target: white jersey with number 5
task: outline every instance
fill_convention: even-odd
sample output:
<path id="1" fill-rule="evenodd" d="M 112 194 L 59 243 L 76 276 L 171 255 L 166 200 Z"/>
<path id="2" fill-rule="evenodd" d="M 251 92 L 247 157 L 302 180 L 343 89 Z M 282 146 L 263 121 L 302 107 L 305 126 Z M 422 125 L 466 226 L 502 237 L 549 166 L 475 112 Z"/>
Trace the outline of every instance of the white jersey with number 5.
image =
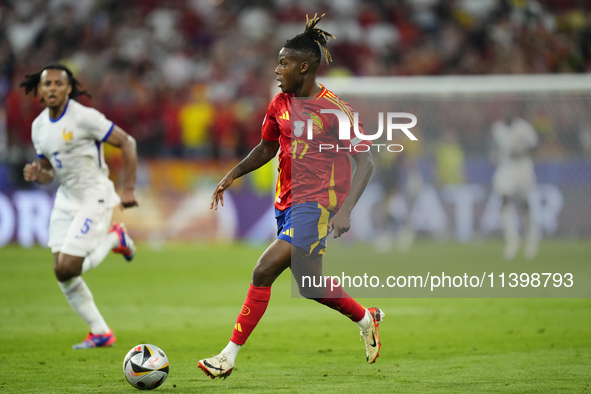
<path id="1" fill-rule="evenodd" d="M 51 119 L 47 108 L 35 119 L 32 125 L 32 138 L 38 157 L 45 158 L 50 161 L 60 181 L 55 203 L 56 208 L 67 210 L 76 210 L 86 203 L 95 204 L 104 204 L 104 208 L 111 208 L 119 204 L 120 199 L 115 190 L 113 183 L 108 177 L 109 171 L 104 159 L 102 144 L 108 139 L 115 125 L 98 111 L 92 108 L 86 107 L 74 100 L 69 99 L 63 112 L 58 119 Z"/>
<path id="2" fill-rule="evenodd" d="M 516 196 L 526 199 L 529 193 L 534 186 L 536 181 L 533 162 L 530 151 L 538 144 L 538 136 L 531 124 L 525 120 L 520 118 L 515 118 L 508 124 L 500 120 L 492 125 L 492 132 L 493 138 L 498 154 L 498 164 L 493 179 L 493 188 L 498 194 L 508 196 Z"/>

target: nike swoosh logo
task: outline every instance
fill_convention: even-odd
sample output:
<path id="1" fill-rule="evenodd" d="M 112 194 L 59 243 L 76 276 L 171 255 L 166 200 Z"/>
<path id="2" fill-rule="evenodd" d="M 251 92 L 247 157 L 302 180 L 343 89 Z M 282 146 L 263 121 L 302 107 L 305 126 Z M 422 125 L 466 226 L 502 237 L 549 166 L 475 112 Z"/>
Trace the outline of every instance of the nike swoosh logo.
<path id="1" fill-rule="evenodd" d="M 203 362 L 203 363 L 206 367 L 210 369 L 214 369 L 220 371 L 224 371 L 222 370 L 224 369 L 215 367 L 206 361 Z"/>
<path id="2" fill-rule="evenodd" d="M 375 335 L 372 333 L 373 344 L 371 344 L 372 347 L 376 347 L 377 345 L 375 338 Z"/>

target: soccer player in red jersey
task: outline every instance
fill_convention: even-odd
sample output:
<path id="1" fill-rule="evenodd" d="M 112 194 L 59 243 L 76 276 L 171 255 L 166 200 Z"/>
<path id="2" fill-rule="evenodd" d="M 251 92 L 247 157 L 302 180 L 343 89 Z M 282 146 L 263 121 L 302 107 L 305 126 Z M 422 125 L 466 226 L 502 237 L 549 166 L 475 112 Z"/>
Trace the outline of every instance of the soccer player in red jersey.
<path id="1" fill-rule="evenodd" d="M 350 106 L 324 87 L 316 82 L 316 74 L 321 59 L 320 44 L 328 61 L 330 57 L 327 48 L 327 39 L 334 36 L 316 27 L 321 17 L 315 17 L 307 21 L 305 32 L 287 41 L 278 56 L 279 64 L 275 70 L 282 92 L 277 94 L 270 103 L 262 128 L 262 139 L 258 146 L 220 181 L 212 197 L 211 208 L 217 210 L 219 202 L 223 207 L 223 195 L 236 179 L 266 164 L 279 152 L 279 172 L 275 202 L 278 236 L 259 259 L 253 271 L 250 288 L 236 322 L 230 342 L 219 355 L 199 361 L 199 367 L 211 378 L 229 376 L 233 370 L 237 354 L 265 312 L 270 298 L 271 286 L 277 277 L 289 266 L 298 283 L 301 294 L 340 312 L 358 324 L 365 342 L 367 363 L 374 364 L 381 346 L 377 329 L 385 314 L 378 308 L 365 308 L 355 301 L 339 286 L 328 286 L 321 288 L 305 288 L 301 278 L 305 275 L 322 276 L 322 256 L 325 252 L 326 237 L 333 230 L 335 239 L 350 229 L 350 213 L 367 185 L 373 169 L 372 157 L 369 151 L 370 142 L 358 138 L 339 140 L 339 118 L 332 112 L 326 113 L 321 110 L 338 110 L 347 116 L 351 127 L 354 119 Z M 352 180 L 349 154 L 354 158 L 357 167 Z M 362 126 L 359 121 L 357 128 L 363 134 Z"/>

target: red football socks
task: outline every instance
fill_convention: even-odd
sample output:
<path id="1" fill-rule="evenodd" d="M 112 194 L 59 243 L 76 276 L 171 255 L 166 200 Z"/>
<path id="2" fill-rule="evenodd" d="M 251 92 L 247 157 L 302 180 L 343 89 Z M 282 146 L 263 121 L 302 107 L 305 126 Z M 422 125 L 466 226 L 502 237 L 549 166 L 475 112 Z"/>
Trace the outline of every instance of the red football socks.
<path id="1" fill-rule="evenodd" d="M 245 301 L 239 314 L 231 337 L 231 341 L 238 345 L 243 345 L 246 341 L 251 333 L 254 329 L 265 312 L 270 298 L 271 290 L 271 286 L 265 287 L 255 287 L 251 283 Z"/>
<path id="2" fill-rule="evenodd" d="M 350 318 L 352 321 L 357 322 L 364 318 L 365 314 L 365 308 L 358 303 L 353 299 L 334 281 L 332 288 L 328 287 L 324 296 L 324 298 L 314 299 L 318 302 L 338 311 L 342 314 Z"/>

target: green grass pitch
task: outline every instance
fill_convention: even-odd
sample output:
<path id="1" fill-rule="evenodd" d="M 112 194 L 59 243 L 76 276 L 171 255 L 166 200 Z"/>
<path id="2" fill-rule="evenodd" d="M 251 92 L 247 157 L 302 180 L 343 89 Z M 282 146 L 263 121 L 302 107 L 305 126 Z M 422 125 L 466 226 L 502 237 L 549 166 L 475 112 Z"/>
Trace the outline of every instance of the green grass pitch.
<path id="1" fill-rule="evenodd" d="M 111 254 L 101 266 L 84 276 L 99 307 L 117 337 L 116 346 L 104 349 L 72 350 L 70 345 L 83 339 L 88 328 L 69 307 L 53 277 L 51 252 L 43 248 L 23 249 L 10 245 L 0 250 L 0 393 L 131 393 L 136 391 L 123 379 L 122 358 L 135 344 L 152 343 L 164 349 L 171 360 L 170 375 L 157 393 L 391 393 L 396 392 L 457 393 L 522 393 L 591 392 L 591 299 L 361 299 L 362 305 L 382 307 L 388 315 L 381 327 L 382 350 L 376 365 L 367 365 L 356 325 L 337 313 L 312 301 L 290 298 L 290 276 L 285 272 L 274 286 L 269 309 L 239 355 L 235 370 L 227 380 L 210 380 L 197 367 L 198 360 L 218 353 L 228 342 L 235 319 L 245 297 L 252 268 L 263 248 L 237 244 L 230 246 L 182 246 L 153 250 L 141 244 L 134 262 L 128 264 L 119 256 Z M 420 260 L 436 254 L 468 259 L 478 253 L 500 256 L 502 245 L 492 242 L 466 246 L 425 243 L 396 258 Z M 544 242 L 539 258 L 566 259 L 589 259 L 591 250 L 588 242 Z"/>

